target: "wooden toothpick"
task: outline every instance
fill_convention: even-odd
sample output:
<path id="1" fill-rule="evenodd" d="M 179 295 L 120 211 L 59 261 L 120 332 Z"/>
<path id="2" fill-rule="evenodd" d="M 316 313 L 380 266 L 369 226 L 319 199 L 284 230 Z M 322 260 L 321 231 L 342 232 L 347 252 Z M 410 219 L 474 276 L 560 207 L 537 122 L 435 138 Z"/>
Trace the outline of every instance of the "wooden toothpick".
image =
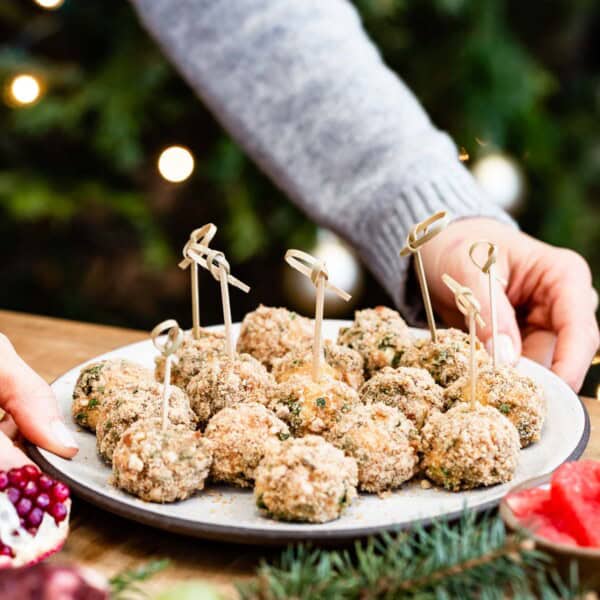
<path id="1" fill-rule="evenodd" d="M 183 333 L 176 320 L 170 319 L 162 322 L 155 326 L 151 333 L 152 341 L 154 345 L 165 358 L 165 370 L 163 384 L 162 411 L 162 431 L 166 429 L 168 422 L 169 398 L 171 374 L 171 367 L 173 355 L 182 343 L 183 339 Z M 165 333 L 167 334 L 163 340 L 160 336 Z"/>
<path id="2" fill-rule="evenodd" d="M 208 247 L 217 232 L 216 225 L 209 223 L 202 227 L 194 230 L 190 235 L 188 242 L 184 245 L 183 252 L 184 259 L 178 264 L 181 269 L 190 268 L 191 281 L 192 319 L 193 323 L 192 332 L 194 339 L 198 339 L 200 335 L 199 293 L 198 272 L 198 265 L 190 256 L 190 251 L 194 248 L 201 246 Z"/>
<path id="3" fill-rule="evenodd" d="M 412 227 L 407 237 L 406 243 L 400 252 L 400 256 L 405 257 L 412 254 L 415 258 L 415 264 L 422 295 L 425 310 L 432 341 L 437 343 L 437 334 L 435 320 L 430 298 L 426 276 L 420 251 L 421 247 L 446 228 L 447 224 L 446 217 L 446 211 L 439 211 L 430 217 Z"/>
<path id="4" fill-rule="evenodd" d="M 479 302 L 475 297 L 471 289 L 460 284 L 447 274 L 442 274 L 443 281 L 454 294 L 457 306 L 461 313 L 468 317 L 469 324 L 470 344 L 470 380 L 471 384 L 470 397 L 471 404 L 474 408 L 476 401 L 477 368 L 476 351 L 476 345 L 477 341 L 476 328 L 477 324 L 483 327 L 485 323 L 481 317 L 480 313 L 481 307 Z"/>
<path id="5" fill-rule="evenodd" d="M 321 368 L 323 357 L 323 347 L 322 330 L 324 310 L 324 300 L 325 290 L 328 289 L 345 301 L 350 299 L 351 295 L 328 281 L 329 276 L 324 262 L 305 252 L 294 249 L 289 249 L 285 255 L 285 260 L 290 266 L 309 278 L 316 288 L 315 329 L 313 343 L 313 353 L 312 376 L 314 381 L 319 381 L 321 373 Z"/>
<path id="6" fill-rule="evenodd" d="M 209 271 L 220 284 L 226 339 L 226 351 L 229 358 L 233 361 L 235 354 L 235 350 L 233 342 L 231 310 L 228 285 L 232 285 L 247 293 L 251 288 L 230 274 L 230 266 L 223 253 L 204 246 L 193 246 L 188 253 L 191 260 Z"/>
<path id="7" fill-rule="evenodd" d="M 490 316 L 492 331 L 492 356 L 494 370 L 497 366 L 497 315 L 494 280 L 498 282 L 503 286 L 507 286 L 507 282 L 496 273 L 495 265 L 497 260 L 497 249 L 496 245 L 488 241 L 483 240 L 475 243 L 469 248 L 469 256 L 474 265 L 484 273 L 488 278 L 490 309 Z M 474 256 L 475 250 L 481 245 L 486 245 L 488 249 L 486 262 L 482 265 L 478 263 Z"/>

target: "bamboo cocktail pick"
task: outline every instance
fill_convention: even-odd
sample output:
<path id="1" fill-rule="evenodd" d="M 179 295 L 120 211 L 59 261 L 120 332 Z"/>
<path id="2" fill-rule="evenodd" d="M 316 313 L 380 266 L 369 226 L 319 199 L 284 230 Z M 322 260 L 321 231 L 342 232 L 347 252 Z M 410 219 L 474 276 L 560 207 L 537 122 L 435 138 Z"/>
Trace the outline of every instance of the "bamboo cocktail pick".
<path id="1" fill-rule="evenodd" d="M 169 396 L 171 376 L 171 366 L 174 354 L 181 344 L 183 340 L 183 333 L 176 320 L 170 319 L 162 322 L 155 326 L 151 333 L 151 336 L 153 344 L 165 358 L 165 371 L 163 383 L 162 412 L 162 431 L 166 429 L 168 421 L 169 400 Z M 160 336 L 165 333 L 167 334 L 162 340 Z"/>
<path id="2" fill-rule="evenodd" d="M 474 265 L 484 273 L 488 278 L 490 310 L 490 315 L 492 331 L 492 356 L 494 370 L 497 366 L 497 315 L 494 280 L 500 283 L 501 285 L 506 286 L 507 282 L 496 273 L 495 265 L 497 258 L 497 249 L 496 245 L 488 241 L 483 240 L 475 243 L 469 248 L 469 256 Z M 478 263 L 474 255 L 477 248 L 484 245 L 487 246 L 487 261 L 482 265 Z"/>
<path id="3" fill-rule="evenodd" d="M 324 300 L 325 290 L 328 289 L 345 301 L 350 300 L 351 295 L 328 281 L 328 274 L 326 266 L 324 262 L 319 260 L 311 255 L 302 251 L 294 249 L 289 249 L 285 255 L 285 261 L 293 268 L 310 279 L 316 288 L 315 330 L 313 342 L 313 353 L 312 376 L 314 381 L 320 381 L 321 369 L 323 357 L 323 347 L 322 330 L 324 307 Z"/>
<path id="4" fill-rule="evenodd" d="M 453 292 L 457 306 L 461 313 L 468 317 L 469 324 L 470 344 L 470 373 L 471 391 L 470 395 L 471 405 L 474 406 L 476 402 L 476 394 L 477 372 L 476 349 L 477 338 L 476 331 L 476 325 L 486 326 L 480 314 L 481 306 L 479 302 L 475 297 L 471 289 L 460 284 L 447 274 L 443 274 L 442 278 L 447 287 Z"/>
<path id="5" fill-rule="evenodd" d="M 193 231 L 183 249 L 184 260 L 181 261 L 178 266 L 182 269 L 190 268 L 191 280 L 192 318 L 193 323 L 192 330 L 193 339 L 198 339 L 200 336 L 199 294 L 198 269 L 198 265 L 190 256 L 190 251 L 194 248 L 201 246 L 208 247 L 217 232 L 215 224 L 209 223 Z"/>
<path id="6" fill-rule="evenodd" d="M 415 225 L 408 234 L 406 244 L 400 252 L 400 256 L 405 257 L 413 254 L 415 258 L 415 264 L 418 278 L 421 290 L 432 341 L 437 343 L 437 334 L 435 320 L 430 298 L 426 276 L 420 251 L 421 247 L 445 229 L 447 225 L 446 216 L 446 211 L 439 211 L 430 217 Z"/>
<path id="7" fill-rule="evenodd" d="M 226 339 L 226 351 L 229 358 L 233 361 L 235 354 L 232 332 L 232 326 L 231 311 L 228 286 L 232 285 L 247 293 L 251 288 L 230 274 L 230 266 L 223 253 L 209 248 L 205 245 L 192 245 L 187 253 L 191 260 L 209 271 L 211 274 L 220 284 Z"/>

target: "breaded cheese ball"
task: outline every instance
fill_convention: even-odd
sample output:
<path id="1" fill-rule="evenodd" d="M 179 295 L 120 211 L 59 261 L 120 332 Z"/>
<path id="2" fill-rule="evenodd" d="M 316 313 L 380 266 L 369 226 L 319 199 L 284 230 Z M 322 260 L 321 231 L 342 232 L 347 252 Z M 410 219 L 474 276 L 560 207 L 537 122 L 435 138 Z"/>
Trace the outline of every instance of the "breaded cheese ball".
<path id="1" fill-rule="evenodd" d="M 140 419 L 148 418 L 161 417 L 162 411 L 163 386 L 155 382 L 150 382 L 143 385 L 135 385 L 115 389 L 111 395 L 105 401 L 100 411 L 97 423 L 96 438 L 98 451 L 104 460 L 110 463 L 113 457 L 114 450 L 126 429 Z M 195 429 L 197 421 L 184 392 L 176 386 L 170 386 L 168 420 L 175 425 L 182 425 L 189 429 Z"/>
<path id="2" fill-rule="evenodd" d="M 186 389 L 192 409 L 201 423 L 208 421 L 212 416 L 225 407 L 232 406 L 245 402 L 257 402 L 263 404 L 267 403 L 272 394 L 275 382 L 272 376 L 260 362 L 248 354 L 237 354 L 233 360 L 224 355 L 204 363 L 197 374 L 190 381 Z"/>
<path id="3" fill-rule="evenodd" d="M 349 347 L 359 352 L 363 357 L 365 364 L 365 373 L 368 378 L 381 369 L 387 366 L 397 367 L 404 351 L 412 342 L 412 338 L 409 328 L 398 312 L 383 306 L 379 306 L 374 308 L 356 311 L 353 324 L 349 327 L 341 328 L 338 335 L 338 343 Z"/>
<path id="4" fill-rule="evenodd" d="M 184 390 L 191 379 L 195 376 L 205 362 L 225 353 L 225 334 L 221 331 L 214 331 L 201 328 L 199 339 L 194 338 L 191 332 L 186 333 L 182 343 L 174 354 L 176 360 L 172 360 L 171 375 L 171 382 Z M 155 359 L 155 378 L 160 382 L 164 382 L 165 357 L 159 354 Z"/>
<path id="5" fill-rule="evenodd" d="M 358 389 L 364 381 L 364 360 L 358 352 L 346 346 L 337 344 L 330 340 L 324 340 L 324 361 L 322 365 L 322 372 L 329 376 L 342 381 L 354 389 Z M 276 380 L 281 383 L 294 375 L 312 375 L 312 346 L 295 348 L 283 357 L 273 361 L 272 373 Z"/>
<path id="6" fill-rule="evenodd" d="M 160 503 L 172 502 L 185 499 L 203 488 L 212 462 L 212 454 L 209 442 L 203 438 L 200 432 L 191 430 L 185 426 L 170 424 L 163 432 L 160 419 L 144 419 L 136 422 L 125 431 L 114 452 L 113 465 L 113 481 L 115 486 L 146 501 Z"/>
<path id="7" fill-rule="evenodd" d="M 357 392 L 344 383 L 323 374 L 318 382 L 305 375 L 294 375 L 276 387 L 270 407 L 278 417 L 288 424 L 293 435 L 300 436 L 311 434 L 323 434 L 332 428 L 345 412 L 347 412 L 360 401 Z"/>
<path id="8" fill-rule="evenodd" d="M 246 314 L 242 322 L 237 343 L 237 352 L 250 354 L 271 370 L 274 359 L 283 357 L 291 350 L 298 346 L 305 346 L 311 342 L 314 334 L 314 326 L 313 321 L 285 308 L 276 308 L 260 305 L 256 310 Z"/>
<path id="9" fill-rule="evenodd" d="M 404 352 L 399 362 L 400 366 L 426 369 L 432 376 L 436 383 L 445 388 L 458 379 L 468 374 L 470 362 L 470 339 L 468 335 L 457 329 L 439 329 L 438 334 L 438 340 L 435 344 L 429 337 L 417 340 Z M 483 366 L 489 363 L 490 357 L 479 340 L 477 340 L 476 350 L 478 365 Z"/>
<path id="10" fill-rule="evenodd" d="M 230 483 L 243 487 L 252 487 L 256 468 L 264 456 L 267 444 L 284 441 L 290 437 L 289 429 L 285 423 L 276 417 L 274 413 L 261 404 L 252 402 L 222 409 L 211 418 L 204 432 L 206 439 L 210 440 L 213 453 L 213 462 L 210 475 L 212 480 Z"/>
<path id="11" fill-rule="evenodd" d="M 110 396 L 112 389 L 142 382 L 149 382 L 153 380 L 151 371 L 133 362 L 123 359 L 111 359 L 89 364 L 82 369 L 75 385 L 73 393 L 72 414 L 75 422 L 80 426 L 95 432 L 97 423 L 99 410 L 106 398 Z"/>
<path id="12" fill-rule="evenodd" d="M 359 391 L 361 401 L 366 404 L 381 402 L 387 405 L 398 408 L 404 415 L 410 419 L 419 430 L 422 428 L 432 411 L 444 411 L 444 389 L 437 385 L 429 373 L 423 369 L 407 367 L 401 367 L 394 369 L 387 367 L 380 371 L 365 383 Z"/>
<path id="13" fill-rule="evenodd" d="M 480 370 L 477 377 L 476 392 L 477 401 L 484 405 L 492 406 L 498 410 L 510 420 L 518 431 L 522 448 L 539 441 L 546 412 L 546 405 L 542 389 L 530 378 L 520 374 L 517 370 L 509 366 L 500 366 L 494 369 L 491 364 Z M 469 376 L 458 380 L 445 390 L 447 404 L 450 405 L 458 401 L 469 401 L 471 390 Z"/>
<path id="14" fill-rule="evenodd" d="M 379 402 L 368 405 L 359 404 L 343 415 L 327 435 L 326 439 L 356 460 L 358 468 L 358 488 L 368 492 L 382 493 L 399 487 L 414 476 L 417 472 L 419 460 L 418 453 L 418 435 L 413 423 L 396 408 Z"/>
<path id="15" fill-rule="evenodd" d="M 357 474 L 357 466 L 355 460 L 349 457 L 319 436 L 310 435 L 303 438 L 292 438 L 279 444 L 270 445 L 265 456 L 256 470 L 254 495 L 257 506 L 269 517 L 279 520 L 321 523 L 337 519 L 356 496 Z"/>
<path id="16" fill-rule="evenodd" d="M 445 413 L 437 413 L 432 415 L 422 430 L 422 444 L 423 458 L 421 466 L 428 478 L 437 484 L 451 491 L 465 490 L 507 482 L 511 480 L 517 467 L 520 449 L 519 436 L 514 425 L 494 408 L 477 404 L 473 407 L 466 403 L 459 403 Z"/>

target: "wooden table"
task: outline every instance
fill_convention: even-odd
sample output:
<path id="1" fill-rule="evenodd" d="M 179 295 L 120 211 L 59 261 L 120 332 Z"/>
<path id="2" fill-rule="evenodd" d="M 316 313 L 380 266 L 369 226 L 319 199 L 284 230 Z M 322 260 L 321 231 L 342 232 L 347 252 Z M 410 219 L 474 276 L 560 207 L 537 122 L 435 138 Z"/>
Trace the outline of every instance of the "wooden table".
<path id="1" fill-rule="evenodd" d="M 70 560 L 92 567 L 109 576 L 122 570 L 135 567 L 154 559 L 166 557 L 173 561 L 169 568 L 155 577 L 145 588 L 149 591 L 166 588 L 171 583 L 187 579 L 203 579 L 216 584 L 226 592 L 232 592 L 232 581 L 250 576 L 265 551 L 252 547 L 220 544 L 188 538 L 145 527 L 112 515 L 76 499 L 72 517 L 72 532 L 64 549 L 57 557 L 62 560 Z M 146 332 L 74 322 L 64 320 L 0 311 L 0 331 L 8 336 L 24 359 L 49 382 L 78 363 L 119 346 L 148 338 Z M 584 399 L 592 424 L 591 438 L 585 456 L 600 461 L 600 402 L 590 399 Z"/>

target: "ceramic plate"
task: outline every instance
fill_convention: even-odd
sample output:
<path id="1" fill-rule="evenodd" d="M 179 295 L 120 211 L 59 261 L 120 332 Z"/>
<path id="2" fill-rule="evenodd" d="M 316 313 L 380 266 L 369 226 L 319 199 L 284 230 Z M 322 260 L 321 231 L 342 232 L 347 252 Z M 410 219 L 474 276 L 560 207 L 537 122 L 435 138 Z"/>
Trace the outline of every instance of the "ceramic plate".
<path id="1" fill-rule="evenodd" d="M 540 442 L 522 451 L 514 480 L 508 484 L 461 493 L 451 493 L 436 488 L 425 490 L 418 483 L 410 483 L 385 498 L 361 494 L 339 520 L 323 524 L 297 524 L 273 521 L 262 517 L 254 505 L 252 491 L 223 486 L 212 486 L 190 499 L 178 503 L 162 505 L 146 503 L 109 485 L 110 470 L 97 455 L 94 435 L 75 426 L 71 418 L 71 394 L 82 365 L 67 372 L 52 384 L 66 422 L 72 430 L 80 446 L 79 454 L 72 460 L 63 459 L 33 446 L 30 453 L 43 469 L 67 482 L 77 495 L 102 508 L 120 515 L 152 526 L 193 536 L 245 543 L 282 544 L 295 540 L 341 541 L 387 530 L 405 528 L 416 522 L 426 522 L 437 516 L 457 516 L 466 505 L 478 511 L 495 506 L 509 489 L 523 481 L 552 471 L 564 461 L 576 459 L 583 453 L 589 437 L 589 418 L 581 401 L 565 383 L 546 369 L 526 359 L 521 359 L 518 370 L 531 377 L 543 387 L 547 401 L 548 413 Z M 123 347 L 95 358 L 91 362 L 101 359 L 119 357 L 132 360 L 151 368 L 156 351 L 149 340 Z M 329 320 L 324 325 L 324 337 L 335 339 L 339 328 L 347 322 Z M 415 335 L 424 335 L 423 331 L 415 331 Z"/>

